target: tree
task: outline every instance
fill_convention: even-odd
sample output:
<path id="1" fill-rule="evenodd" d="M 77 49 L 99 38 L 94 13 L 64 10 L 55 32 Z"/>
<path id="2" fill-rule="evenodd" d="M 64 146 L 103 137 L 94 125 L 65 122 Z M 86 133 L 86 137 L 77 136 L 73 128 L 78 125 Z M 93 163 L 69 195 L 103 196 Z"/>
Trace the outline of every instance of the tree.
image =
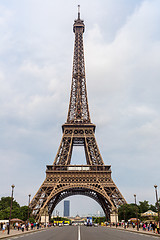
<path id="1" fill-rule="evenodd" d="M 139 209 L 139 212 L 142 213 L 143 213 L 149 210 L 150 209 L 150 205 L 149 205 L 148 201 L 144 200 L 143 202 L 139 201 L 139 207 L 138 205 Z"/>
<path id="2" fill-rule="evenodd" d="M 150 205 L 149 210 L 153 210 L 151 211 L 156 212 L 157 211 L 156 206 L 155 206 L 151 204 Z"/>
<path id="3" fill-rule="evenodd" d="M 20 219 L 23 219 L 21 220 L 26 221 L 28 218 L 28 206 L 24 206 L 20 207 Z M 31 214 L 31 209 L 30 212 Z"/>
<path id="4" fill-rule="evenodd" d="M 11 206 L 11 197 L 2 197 L 0 201 L 0 211 L 5 209 Z M 15 201 L 17 200 L 13 200 L 12 205 L 13 208 L 16 207 L 20 208 L 20 205 Z"/>
<path id="5" fill-rule="evenodd" d="M 15 201 L 17 200 L 13 200 L 12 207 L 11 217 L 14 218 L 18 218 L 23 220 L 26 221 L 28 217 L 28 206 L 24 206 L 20 207 L 20 205 Z M 9 219 L 10 214 L 11 198 L 12 197 L 2 197 L 0 201 L 0 219 Z"/>
<path id="6" fill-rule="evenodd" d="M 101 222 L 105 222 L 106 221 L 106 217 L 92 217 L 92 219 L 94 223 L 98 223 L 101 224 Z"/>
<path id="7" fill-rule="evenodd" d="M 125 204 L 119 207 L 118 212 L 118 216 L 120 221 L 123 220 L 127 221 L 131 218 L 135 218 L 136 216 L 136 207 L 138 207 L 134 204 L 133 203 L 129 204 Z"/>
<path id="8" fill-rule="evenodd" d="M 11 219 L 12 218 L 18 218 L 24 221 L 26 221 L 28 218 L 28 206 L 24 206 L 20 207 L 20 205 L 15 201 L 17 200 L 13 200 L 12 205 Z M 9 219 L 10 214 L 11 198 L 12 197 L 2 197 L 0 201 L 0 218 L 1 220 L 5 219 Z M 29 213 L 31 213 L 31 209 L 29 209 Z M 33 223 L 33 219 L 32 217 L 32 221 Z"/>
<path id="9" fill-rule="evenodd" d="M 9 219 L 10 211 L 10 207 L 6 208 L 2 210 L 0 210 L 0 218 L 1 220 L 5 219 Z"/>

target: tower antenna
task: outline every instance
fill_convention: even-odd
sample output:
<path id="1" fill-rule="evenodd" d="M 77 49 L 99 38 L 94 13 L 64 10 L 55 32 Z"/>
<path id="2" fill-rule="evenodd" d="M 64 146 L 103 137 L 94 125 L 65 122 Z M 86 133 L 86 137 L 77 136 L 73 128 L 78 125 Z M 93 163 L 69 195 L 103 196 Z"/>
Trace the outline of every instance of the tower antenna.
<path id="1" fill-rule="evenodd" d="M 80 5 L 78 5 L 78 19 L 80 19 Z"/>

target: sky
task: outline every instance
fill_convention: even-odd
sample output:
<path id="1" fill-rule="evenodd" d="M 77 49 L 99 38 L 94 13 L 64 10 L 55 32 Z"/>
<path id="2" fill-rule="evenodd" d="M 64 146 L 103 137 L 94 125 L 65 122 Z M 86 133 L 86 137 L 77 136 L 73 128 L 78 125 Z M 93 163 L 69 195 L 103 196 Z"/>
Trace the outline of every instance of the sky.
<path id="1" fill-rule="evenodd" d="M 73 22 L 77 17 L 77 5 L 81 4 L 81 17 L 85 22 L 84 40 L 87 87 L 90 113 L 92 121 L 96 126 L 96 138 L 101 154 L 106 165 L 112 165 L 112 178 L 129 204 L 134 201 L 133 195 L 137 194 L 137 201 L 147 200 L 154 205 L 155 201 L 154 183 L 160 187 L 160 96 L 159 92 L 160 86 L 160 30 L 159 26 L 160 18 L 160 0 L 154 0 L 70 0 L 66 1 L 62 0 L 57 1 L 53 0 L 0 0 L 0 197 L 11 195 L 11 185 L 15 183 L 14 197 L 22 205 L 28 204 L 28 193 L 33 197 L 45 178 L 46 165 L 51 165 L 56 155 L 62 135 L 61 125 L 66 122 L 69 102 L 72 71 L 73 48 L 74 44 Z M 89 198 L 80 196 L 73 196 L 69 198 L 71 202 L 71 215 L 84 215 L 102 210 L 99 205 Z M 84 155 L 82 149 L 76 148 L 73 154 L 72 164 L 85 164 Z M 55 208 L 63 215 L 63 201 Z"/>

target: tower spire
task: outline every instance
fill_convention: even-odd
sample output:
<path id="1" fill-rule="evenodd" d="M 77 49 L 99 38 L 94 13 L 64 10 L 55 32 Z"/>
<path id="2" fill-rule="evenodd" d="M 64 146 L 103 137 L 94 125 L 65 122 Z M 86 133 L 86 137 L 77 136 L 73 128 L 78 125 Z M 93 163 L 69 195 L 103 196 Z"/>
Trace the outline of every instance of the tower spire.
<path id="1" fill-rule="evenodd" d="M 84 52 L 83 43 L 83 35 L 85 28 L 84 22 L 80 18 L 80 5 L 78 5 L 78 19 L 74 21 L 73 27 L 73 31 L 75 34 L 74 54 L 73 59 L 73 63 L 72 82 L 71 91 L 69 108 L 68 112 L 67 123 L 77 124 L 78 123 L 91 123 L 88 104 L 87 93 L 86 85 L 85 70 Z"/>
<path id="2" fill-rule="evenodd" d="M 78 5 L 78 18 L 80 21 L 80 5 Z"/>

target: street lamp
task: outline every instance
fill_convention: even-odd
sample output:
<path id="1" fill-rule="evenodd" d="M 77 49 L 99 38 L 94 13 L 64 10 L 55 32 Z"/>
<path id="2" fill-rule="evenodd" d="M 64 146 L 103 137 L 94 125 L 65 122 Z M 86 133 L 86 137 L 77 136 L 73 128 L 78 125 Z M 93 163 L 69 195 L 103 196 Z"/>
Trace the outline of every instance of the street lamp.
<path id="1" fill-rule="evenodd" d="M 159 207 L 158 198 L 157 185 L 154 185 L 155 189 L 156 196 L 156 200 L 158 212 L 158 217 L 159 227 L 160 225 L 160 216 Z"/>
<path id="2" fill-rule="evenodd" d="M 123 204 L 123 209 L 124 221 L 124 228 L 126 228 L 125 219 L 125 204 Z"/>
<path id="3" fill-rule="evenodd" d="M 28 206 L 28 213 L 27 226 L 27 232 L 28 230 L 29 217 L 30 213 L 29 215 L 29 210 L 30 200 L 31 194 L 29 194 L 28 197 L 29 197 Z"/>
<path id="4" fill-rule="evenodd" d="M 138 216 L 137 208 L 136 199 L 136 194 L 134 194 L 135 201 L 136 209 L 136 214 L 137 226 L 137 231 L 139 231 Z"/>
<path id="5" fill-rule="evenodd" d="M 8 235 L 10 232 L 10 228 L 11 214 L 12 207 L 13 197 L 13 193 L 15 185 L 14 184 L 10 187 L 12 187 L 11 199 L 10 212 L 9 220 L 8 231 Z"/>

